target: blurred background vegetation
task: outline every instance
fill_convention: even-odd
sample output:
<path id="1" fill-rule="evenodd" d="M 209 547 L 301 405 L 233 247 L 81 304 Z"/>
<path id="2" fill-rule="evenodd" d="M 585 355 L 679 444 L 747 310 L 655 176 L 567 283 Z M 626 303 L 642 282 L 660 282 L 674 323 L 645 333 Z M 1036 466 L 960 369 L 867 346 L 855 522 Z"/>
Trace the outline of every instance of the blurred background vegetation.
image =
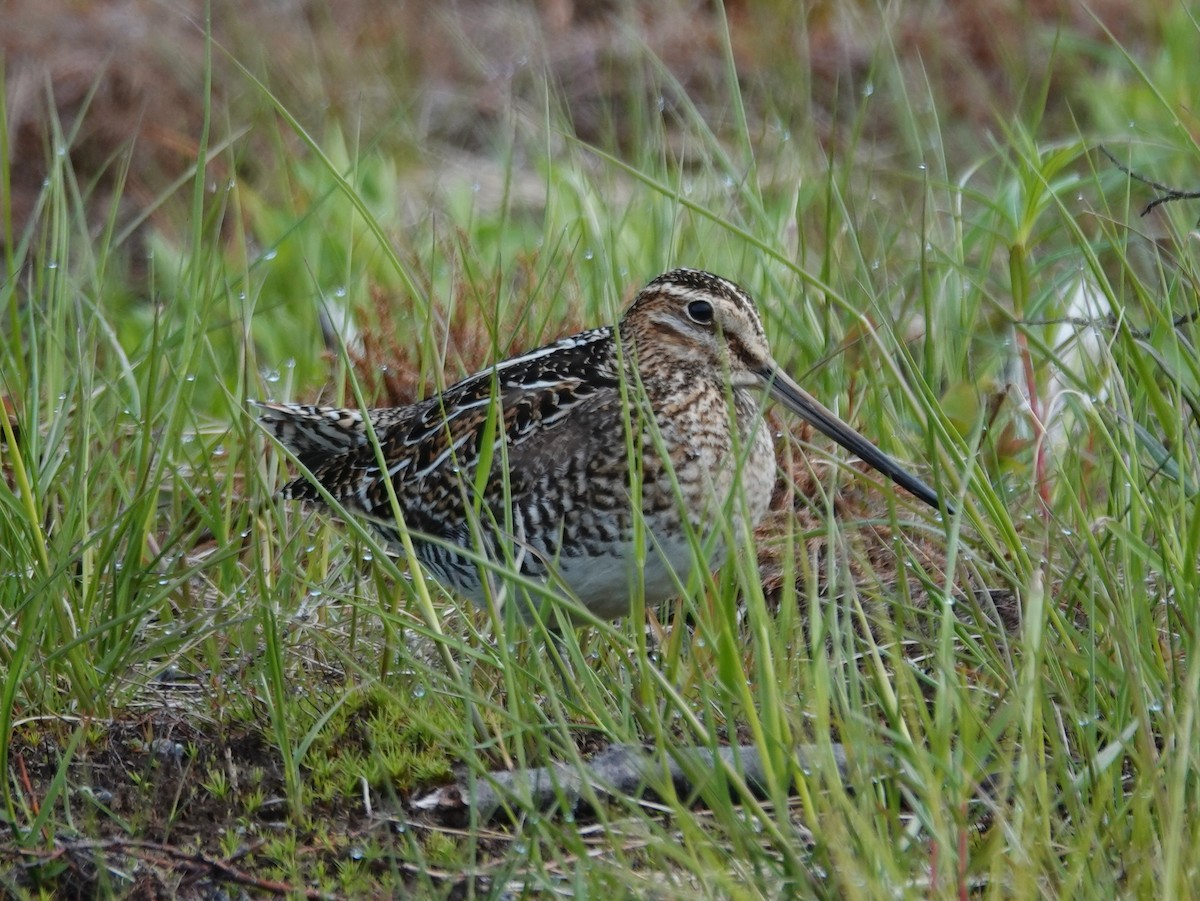
<path id="1" fill-rule="evenodd" d="M 796 208 L 786 251 L 795 265 L 818 273 L 830 265 L 826 215 L 815 208 L 832 183 L 854 227 L 854 249 L 880 267 L 891 257 L 914 258 L 897 223 L 956 213 L 949 193 L 945 209 L 927 210 L 927 187 L 944 183 L 1010 207 L 1018 228 L 1023 199 L 1008 192 L 1003 148 L 1085 134 L 1116 143 L 1138 141 L 1137 161 L 1165 178 L 1182 170 L 1154 166 L 1190 116 L 1190 18 L 1184 6 L 1169 2 L 834 3 L 750 2 L 479 2 L 382 4 L 367 2 L 52 2 L 9 0 L 0 37 L 8 131 L 0 237 L 11 247 L 36 224 L 52 166 L 68 161 L 90 233 L 112 238 L 104 271 L 122 342 L 133 346 L 148 333 L 154 305 L 177 289 L 178 265 L 146 266 L 156 249 L 173 261 L 196 225 L 188 179 L 203 151 L 214 217 L 232 268 L 240 267 L 256 302 L 255 334 L 270 374 L 283 367 L 305 392 L 328 380 L 319 305 L 340 325 L 359 321 L 371 362 L 392 366 L 379 387 L 397 400 L 410 399 L 419 377 L 394 358 L 409 352 L 372 324 L 413 293 L 453 294 L 448 274 L 412 236 L 425 234 L 429 244 L 485 235 L 505 261 L 556 255 L 525 277 L 574 279 L 572 259 L 600 251 L 595 210 L 580 196 L 572 206 L 554 175 L 554 161 L 583 162 L 617 206 L 623 196 L 638 217 L 633 178 L 579 148 L 590 147 L 708 201 L 714 185 L 730 198 L 712 205 L 719 216 L 750 196 Z M 647 253 L 636 270 L 624 259 L 605 268 L 624 293 L 661 268 Z M 466 370 L 481 364 L 493 342 L 460 332 Z M 363 209 L 338 201 L 330 169 L 349 176 Z M 1076 209 L 1084 229 L 1098 202 L 1084 192 Z M 375 216 L 382 230 L 372 239 L 359 211 Z M 993 261 L 983 249 L 969 263 L 987 269 Z M 209 23 L 215 48 L 206 66 Z"/>

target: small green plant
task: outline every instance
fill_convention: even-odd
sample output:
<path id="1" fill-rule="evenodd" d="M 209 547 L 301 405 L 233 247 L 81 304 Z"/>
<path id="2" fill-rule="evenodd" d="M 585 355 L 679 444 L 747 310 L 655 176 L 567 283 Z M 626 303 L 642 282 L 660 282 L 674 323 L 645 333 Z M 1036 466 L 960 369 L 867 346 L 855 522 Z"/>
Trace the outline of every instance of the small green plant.
<path id="1" fill-rule="evenodd" d="M 229 798 L 232 789 L 227 772 L 218 765 L 210 768 L 205 776 L 201 781 L 201 787 L 217 800 L 225 800 Z"/>
<path id="2" fill-rule="evenodd" d="M 263 808 L 266 801 L 266 796 L 263 788 L 256 786 L 246 791 L 242 798 L 242 807 L 246 817 L 255 817 Z"/>

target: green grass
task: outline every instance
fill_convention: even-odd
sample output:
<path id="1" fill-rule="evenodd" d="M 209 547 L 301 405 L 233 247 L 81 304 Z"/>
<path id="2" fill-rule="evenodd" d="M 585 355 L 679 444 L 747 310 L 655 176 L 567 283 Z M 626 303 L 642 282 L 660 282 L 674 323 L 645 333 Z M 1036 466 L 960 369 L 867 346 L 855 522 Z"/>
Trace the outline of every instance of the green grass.
<path id="1" fill-rule="evenodd" d="M 350 895 L 407 891 L 440 898 L 460 878 L 484 876 L 537 898 L 561 891 L 643 897 L 1186 897 L 1197 880 L 1200 542 L 1195 207 L 1176 203 L 1138 220 L 1149 194 L 1093 151 L 1098 142 L 1157 180 L 1190 188 L 1198 154 L 1189 86 L 1200 83 L 1196 24 L 1179 8 L 1162 14 L 1158 57 L 1080 34 L 1058 45 L 1058 65 L 1094 67 L 1065 110 L 1032 74 L 1026 96 L 987 132 L 949 128 L 944 85 L 916 83 L 885 41 L 872 64 L 873 93 L 842 100 L 832 150 L 776 95 L 741 86 L 729 61 L 717 97 L 693 98 L 645 51 L 611 146 L 575 140 L 551 84 L 540 109 L 524 107 L 479 162 L 479 182 L 447 186 L 424 206 L 402 203 L 422 176 L 364 126 L 328 121 L 304 136 L 284 101 L 243 72 L 243 85 L 276 113 L 274 174 L 255 183 L 198 176 L 182 187 L 187 226 L 149 232 L 144 278 L 131 273 L 129 240 L 112 215 L 98 232 L 85 226 L 89 192 L 55 148 L 37 219 L 9 248 L 0 289 L 0 394 L 16 413 L 0 448 L 0 707 L 4 891 L 29 898 L 78 886 L 85 870 L 53 849 L 76 838 L 141 839 L 197 850 L 265 878 Z M 758 299 L 778 360 L 886 451 L 922 466 L 963 512 L 944 523 L 894 503 L 836 519 L 821 497 L 781 555 L 785 588 L 769 599 L 751 547 L 661 612 L 662 632 L 648 637 L 641 617 L 567 632 L 556 645 L 538 628 L 464 608 L 432 584 L 416 583 L 360 529 L 272 500 L 287 471 L 246 410 L 247 398 L 380 399 L 396 387 L 425 394 L 490 361 L 579 327 L 611 322 L 641 282 L 676 265 L 699 265 L 737 280 Z M 509 826 L 470 822 L 460 831 L 378 824 L 363 806 L 403 822 L 402 801 L 458 764 L 473 778 L 506 766 L 581 765 L 589 748 L 646 741 L 662 759 L 732 741 L 755 743 L 768 762 L 765 799 L 751 796 L 736 768 L 716 772 L 695 796 L 599 803 L 586 819 L 511 806 Z M 1086 359 L 1072 357 L 1069 296 L 1082 279 L 1110 304 L 1113 316 L 1078 327 L 1095 338 Z M 369 366 L 322 353 L 321 307 L 333 321 L 355 321 Z M 873 525 L 923 539 L 950 563 L 924 571 L 917 550 L 897 539 L 883 558 L 868 556 L 862 537 Z M 1021 616 L 1011 634 L 977 614 L 972 584 L 1015 596 Z M 243 146 L 214 130 L 203 148 L 236 172 Z M 100 866 L 92 890 L 128 894 L 131 884 Z M 550 655 L 558 653 L 574 675 L 568 692 Z M 121 870 L 131 850 L 95 852 Z M 833 766 L 834 742 L 851 755 L 846 773 Z M 437 146 L 415 150 L 436 171 Z M 894 551 L 905 579 L 886 573 Z"/>

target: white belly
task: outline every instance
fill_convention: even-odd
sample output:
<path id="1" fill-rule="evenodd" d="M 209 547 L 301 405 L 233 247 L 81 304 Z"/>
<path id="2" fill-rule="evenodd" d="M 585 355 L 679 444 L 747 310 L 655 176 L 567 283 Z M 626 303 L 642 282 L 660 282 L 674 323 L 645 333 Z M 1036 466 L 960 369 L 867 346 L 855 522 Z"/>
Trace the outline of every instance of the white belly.
<path id="1" fill-rule="evenodd" d="M 614 619 L 628 614 L 634 597 L 640 592 L 647 606 L 657 606 L 681 594 L 697 566 L 696 555 L 689 541 L 681 538 L 660 540 L 646 550 L 642 561 L 637 560 L 632 543 L 621 544 L 619 553 L 609 553 L 599 556 L 583 556 L 560 560 L 557 567 L 557 577 L 552 577 L 551 582 L 561 581 L 573 596 L 595 616 L 602 619 Z M 711 570 L 723 562 L 724 553 L 722 549 L 705 555 L 704 567 Z"/>

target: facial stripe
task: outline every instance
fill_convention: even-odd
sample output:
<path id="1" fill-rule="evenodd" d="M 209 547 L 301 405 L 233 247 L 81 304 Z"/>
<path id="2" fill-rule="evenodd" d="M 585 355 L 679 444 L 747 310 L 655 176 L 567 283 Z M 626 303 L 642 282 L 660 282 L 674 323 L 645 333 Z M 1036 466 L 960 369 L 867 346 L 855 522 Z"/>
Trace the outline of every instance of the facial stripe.
<path id="1" fill-rule="evenodd" d="M 685 302 L 697 299 L 723 298 L 734 303 L 743 314 L 761 330 L 762 324 L 757 309 L 747 293 L 734 283 L 709 273 L 690 269 L 678 269 L 652 280 L 643 291 L 643 298 L 658 293 Z"/>

